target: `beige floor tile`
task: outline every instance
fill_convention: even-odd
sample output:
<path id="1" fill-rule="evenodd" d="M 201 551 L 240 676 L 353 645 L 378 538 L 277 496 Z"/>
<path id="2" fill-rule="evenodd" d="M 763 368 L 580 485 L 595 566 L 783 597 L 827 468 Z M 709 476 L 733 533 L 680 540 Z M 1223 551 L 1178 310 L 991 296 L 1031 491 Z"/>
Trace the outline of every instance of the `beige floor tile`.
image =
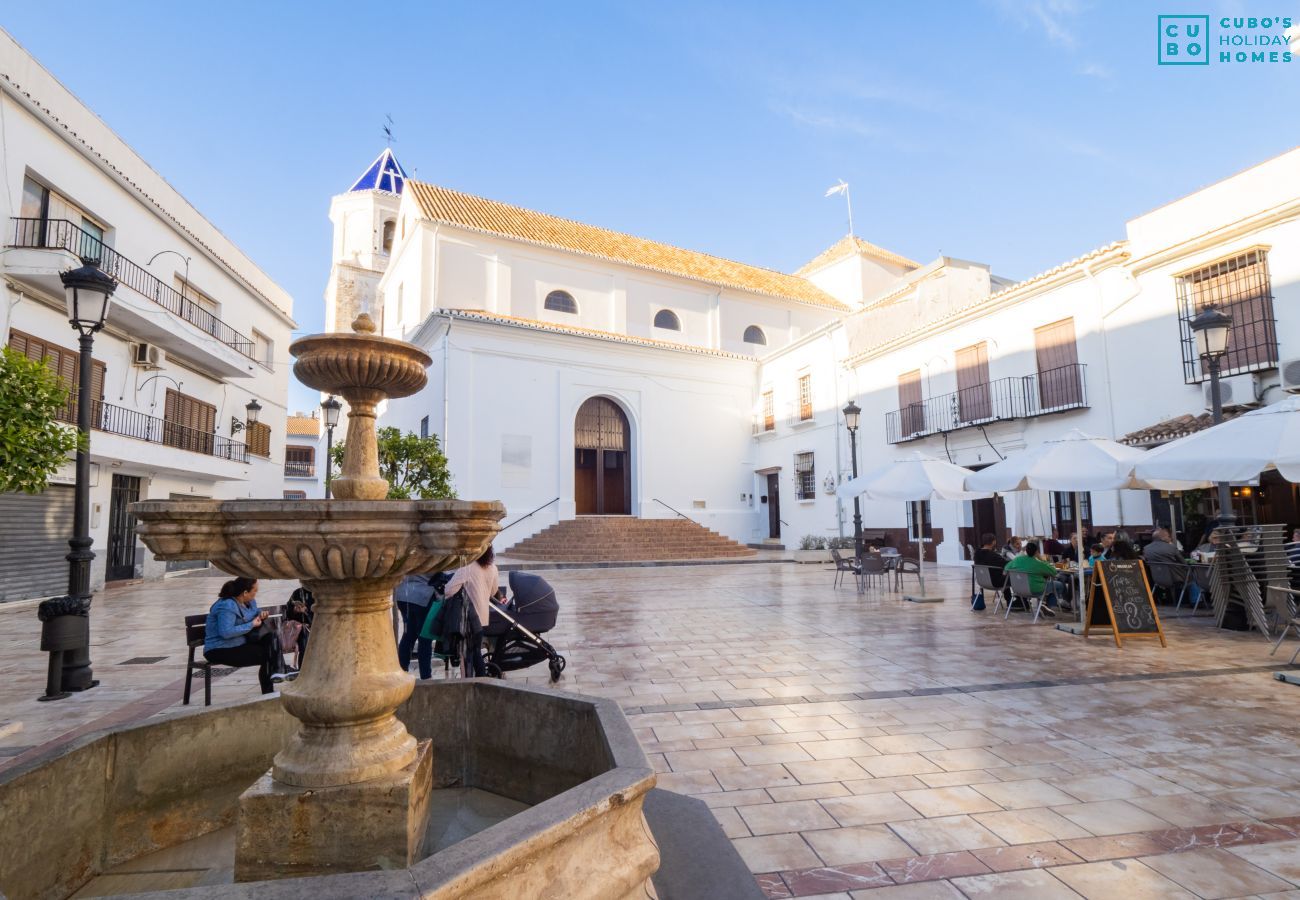
<path id="1" fill-rule="evenodd" d="M 931 738 L 948 749 L 960 749 L 982 747 L 988 747 L 1003 743 L 1001 739 L 982 729 L 962 729 L 953 731 L 929 733 Z"/>
<path id="2" fill-rule="evenodd" d="M 904 775 L 912 775 L 942 771 L 941 767 L 917 753 L 901 753 L 865 758 L 861 761 L 863 766 L 873 777 L 886 777 Z"/>
<path id="3" fill-rule="evenodd" d="M 1244 814 L 1239 810 L 1224 803 L 1214 802 L 1195 793 L 1183 793 L 1157 796 L 1134 797 L 1126 801 L 1179 827 L 1192 827 L 1225 823 L 1240 820 Z"/>
<path id="4" fill-rule="evenodd" d="M 890 828 L 912 846 L 918 855 L 926 855 L 1001 846 L 1005 843 L 995 834 L 967 815 L 912 820 L 890 823 Z"/>
<path id="5" fill-rule="evenodd" d="M 782 765 L 763 765 L 761 766 L 735 767 L 715 770 L 710 773 L 723 790 L 729 791 L 797 784 L 794 778 Z"/>
<path id="6" fill-rule="evenodd" d="M 977 784 L 972 785 L 973 789 L 987 797 L 1005 809 L 1020 809 L 1044 807 L 1073 803 L 1073 797 L 1037 778 L 1017 781 Z"/>
<path id="7" fill-rule="evenodd" d="M 904 776 L 890 776 L 853 780 L 844 782 L 845 786 L 854 794 L 863 794 L 885 792 L 893 792 L 901 790 L 923 789 L 928 787 L 915 776 L 906 775 Z"/>
<path id="8" fill-rule="evenodd" d="M 801 801 L 779 802 L 736 808 L 737 812 L 751 833 L 756 836 L 837 827 L 837 822 L 814 799 Z"/>
<path id="9" fill-rule="evenodd" d="M 817 800 L 850 796 L 852 795 L 842 782 L 823 782 L 804 785 L 796 784 L 785 786 L 770 787 L 765 790 L 774 802 L 784 802 L 798 800 Z"/>
<path id="10" fill-rule="evenodd" d="M 739 757 L 741 762 L 747 766 L 773 764 L 801 761 L 807 761 L 814 759 L 797 744 L 776 744 L 753 747 L 736 748 L 734 752 Z"/>
<path id="11" fill-rule="evenodd" d="M 861 778 L 865 773 L 862 767 L 852 759 L 829 759 L 806 762 L 791 762 L 785 764 L 785 768 L 802 784 L 818 782 L 843 781 Z"/>
<path id="12" fill-rule="evenodd" d="M 727 837 L 733 839 L 751 836 L 751 832 L 734 808 L 726 807 L 712 810 L 712 814 L 718 821 Z"/>
<path id="13" fill-rule="evenodd" d="M 1300 796 L 1267 787 L 1258 787 L 1208 793 L 1207 798 L 1242 811 L 1248 816 L 1259 818 L 1276 818 L 1300 815 Z"/>
<path id="14" fill-rule="evenodd" d="M 822 800 L 822 807 L 843 826 L 850 826 L 902 821 L 921 817 L 920 813 L 892 793 L 875 793 Z"/>
<path id="15" fill-rule="evenodd" d="M 1275 843 L 1231 848 L 1230 852 L 1251 863 L 1300 887 L 1300 839 Z"/>
<path id="16" fill-rule="evenodd" d="M 740 765 L 743 763 L 732 749 L 719 749 L 717 750 L 700 750 L 672 751 L 665 754 L 668 763 L 675 772 L 687 772 L 726 768 Z"/>
<path id="17" fill-rule="evenodd" d="M 1170 823 L 1123 800 L 1110 800 L 1053 807 L 1054 811 L 1098 836 L 1125 834 L 1135 832 L 1166 829 L 1170 827 Z"/>
<path id="18" fill-rule="evenodd" d="M 799 834 L 775 834 L 762 836 L 736 839 L 731 841 L 751 872 L 758 873 L 817 866 L 821 863 L 818 857 Z"/>
<path id="19" fill-rule="evenodd" d="M 756 720 L 748 720 L 726 721 L 715 723 L 714 726 L 718 733 L 724 736 L 760 735 L 784 732 L 772 719 L 758 719 Z"/>
<path id="20" fill-rule="evenodd" d="M 1080 895 L 1053 876 L 1050 872 L 1038 869 L 966 877 L 953 879 L 953 885 L 971 900 L 988 897 L 998 900 L 1073 900 L 1077 900 Z"/>
<path id="21" fill-rule="evenodd" d="M 1103 775 L 1077 778 L 1053 779 L 1051 784 L 1083 802 L 1125 799 L 1143 795 L 1147 792 L 1129 781 L 1116 777 Z"/>
<path id="22" fill-rule="evenodd" d="M 869 862 L 882 859 L 893 859 L 915 855 L 912 848 L 884 825 L 867 825 L 819 831 L 807 832 L 804 836 L 825 863 L 831 866 L 860 862 Z"/>
<path id="23" fill-rule="evenodd" d="M 928 751 L 921 753 L 925 758 L 939 765 L 946 771 L 954 771 L 980 769 L 990 769 L 1008 766 L 1007 762 L 992 752 L 979 748 L 970 748 L 966 749 L 957 749 Z"/>
<path id="24" fill-rule="evenodd" d="M 944 746 L 925 734 L 907 734 L 868 738 L 866 740 L 881 754 L 897 754 L 945 750 Z"/>
<path id="25" fill-rule="evenodd" d="M 659 774 L 657 778 L 657 786 L 661 788 L 681 794 L 694 795 L 723 790 L 718 782 L 710 772 L 700 772 L 676 773 L 671 772 Z"/>
<path id="26" fill-rule="evenodd" d="M 1055 867 L 1047 871 L 1088 900 L 1196 900 L 1195 895 L 1187 892 L 1173 882 L 1134 859 L 1126 859 Z"/>
<path id="27" fill-rule="evenodd" d="M 1084 838 L 1092 836 L 1090 832 L 1049 809 L 1023 809 L 1011 811 L 974 814 L 974 818 L 1010 844 L 1034 843 L 1074 838 Z"/>
<path id="28" fill-rule="evenodd" d="M 1223 849 L 1205 849 L 1140 858 L 1141 862 L 1206 900 L 1223 900 L 1247 895 L 1289 890 L 1293 885 Z"/>
<path id="29" fill-rule="evenodd" d="M 868 744 L 860 738 L 851 739 L 833 739 L 802 743 L 798 745 L 812 758 L 817 760 L 870 756 L 877 755 L 876 751 Z"/>
<path id="30" fill-rule="evenodd" d="M 656 740 L 661 741 L 671 741 L 683 739 L 698 739 L 717 738 L 723 736 L 712 723 L 701 723 L 699 724 L 685 724 L 656 726 L 652 729 Z"/>
<path id="31" fill-rule="evenodd" d="M 964 895 L 948 882 L 942 881 L 922 882 L 850 892 L 851 900 L 965 900 Z"/>
<path id="32" fill-rule="evenodd" d="M 998 811 L 1001 806 L 968 786 L 957 786 L 913 791 L 898 792 L 899 797 L 927 817 L 934 817 Z"/>

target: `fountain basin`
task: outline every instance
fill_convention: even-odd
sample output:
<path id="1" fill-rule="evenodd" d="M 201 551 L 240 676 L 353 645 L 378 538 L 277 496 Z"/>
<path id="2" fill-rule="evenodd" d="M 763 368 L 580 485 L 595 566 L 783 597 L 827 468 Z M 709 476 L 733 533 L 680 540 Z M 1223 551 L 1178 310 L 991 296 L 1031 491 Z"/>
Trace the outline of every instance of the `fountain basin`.
<path id="1" fill-rule="evenodd" d="M 415 738 L 431 742 L 434 788 L 475 788 L 528 805 L 527 809 L 410 865 L 387 870 L 199 887 L 165 894 L 169 898 L 321 898 L 336 897 L 513 898 L 544 895 L 571 898 L 647 897 L 649 878 L 658 867 L 658 853 L 641 811 L 645 793 L 654 785 L 654 773 L 615 702 L 484 680 L 422 681 L 397 714 Z M 0 773 L 0 891 L 11 900 L 64 898 L 99 874 L 144 854 L 179 844 L 234 824 L 241 792 L 262 774 L 298 724 L 275 698 L 184 712 L 169 718 L 88 735 L 23 766 Z"/>

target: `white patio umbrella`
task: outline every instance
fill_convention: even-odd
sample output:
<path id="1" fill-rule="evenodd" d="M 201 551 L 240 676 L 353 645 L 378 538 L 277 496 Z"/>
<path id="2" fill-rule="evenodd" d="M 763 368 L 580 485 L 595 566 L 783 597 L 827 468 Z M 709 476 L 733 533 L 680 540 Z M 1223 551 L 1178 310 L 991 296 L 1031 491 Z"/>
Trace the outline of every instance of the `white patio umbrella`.
<path id="1" fill-rule="evenodd" d="M 1186 482 L 1170 480 L 1144 481 L 1134 476 L 1134 470 L 1146 456 L 1146 452 L 1109 439 L 1092 436 L 1073 428 L 1061 437 L 1010 455 L 1002 461 L 972 474 L 966 480 L 967 489 L 1002 492 L 1034 490 L 1071 492 L 1074 496 L 1074 520 L 1081 525 L 1080 492 L 1098 490 L 1142 489 L 1182 490 L 1203 486 L 1204 481 Z M 1079 588 L 1077 605 L 1082 623 L 1084 603 L 1083 545 L 1082 532 L 1077 547 Z"/>
<path id="2" fill-rule="evenodd" d="M 1046 535 L 1050 529 L 1051 518 L 1050 497 L 1047 491 L 1029 490 L 1019 493 L 1015 500 L 1014 533 L 1019 536 Z"/>
<path id="3" fill-rule="evenodd" d="M 965 482 L 971 471 L 942 460 L 928 457 L 915 451 L 911 456 L 880 467 L 845 483 L 837 489 L 837 494 L 842 500 L 862 495 L 870 499 L 914 502 L 934 499 L 955 500 L 978 499 L 989 496 L 988 492 L 972 491 L 965 488 Z M 923 578 L 924 565 L 923 541 L 918 540 L 918 579 L 920 583 L 920 596 L 904 595 L 905 599 L 915 602 L 940 602 L 943 597 L 928 597 Z"/>
<path id="4" fill-rule="evenodd" d="M 1263 471 L 1274 469 L 1289 482 L 1300 482 L 1300 396 L 1289 396 L 1281 401 L 1247 413 L 1239 417 L 1179 439 L 1145 454 L 1135 467 L 1135 476 L 1144 479 L 1215 482 L 1241 482 L 1253 480 Z"/>

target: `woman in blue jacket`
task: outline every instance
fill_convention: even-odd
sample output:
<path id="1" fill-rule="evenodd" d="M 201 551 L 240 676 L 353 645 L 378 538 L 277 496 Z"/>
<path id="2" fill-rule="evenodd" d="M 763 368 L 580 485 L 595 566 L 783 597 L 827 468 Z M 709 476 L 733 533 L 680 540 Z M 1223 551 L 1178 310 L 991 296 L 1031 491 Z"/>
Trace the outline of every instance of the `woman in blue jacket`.
<path id="1" fill-rule="evenodd" d="M 225 583 L 222 587 L 217 601 L 211 607 L 206 620 L 204 656 L 211 663 L 235 667 L 259 666 L 259 680 L 263 694 L 274 692 L 274 676 L 280 668 L 276 659 L 279 649 L 273 632 L 257 633 L 268 614 L 259 610 L 255 600 L 258 590 L 258 582 L 255 578 L 239 577 Z"/>

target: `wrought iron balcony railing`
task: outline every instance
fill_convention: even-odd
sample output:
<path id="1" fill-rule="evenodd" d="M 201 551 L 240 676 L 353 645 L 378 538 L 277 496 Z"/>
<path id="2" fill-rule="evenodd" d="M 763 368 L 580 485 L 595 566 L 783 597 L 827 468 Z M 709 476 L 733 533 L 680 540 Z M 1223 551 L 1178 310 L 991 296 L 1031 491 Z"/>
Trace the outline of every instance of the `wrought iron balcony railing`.
<path id="1" fill-rule="evenodd" d="M 245 444 L 214 433 L 203 431 L 136 411 L 95 400 L 91 409 L 91 425 L 93 429 L 229 460 L 245 463 L 249 462 L 249 450 Z M 77 425 L 77 403 L 75 393 L 57 416 L 58 420 Z"/>
<path id="2" fill-rule="evenodd" d="M 286 462 L 284 465 L 284 473 L 286 477 L 297 478 L 315 478 L 315 467 L 313 463 L 299 462 Z"/>
<path id="3" fill-rule="evenodd" d="M 886 413 L 886 436 L 889 443 L 894 444 L 977 425 L 1062 412 L 1089 406 L 1086 393 L 1086 365 L 1078 363 L 1025 376 L 1003 378 L 923 400 Z"/>
<path id="4" fill-rule="evenodd" d="M 69 221 L 60 219 L 14 218 L 14 237 L 9 246 L 17 248 L 64 249 L 78 256 L 99 259 L 101 269 L 137 292 L 249 358 L 254 355 L 254 342 L 203 307 L 105 244 L 102 240 Z"/>

